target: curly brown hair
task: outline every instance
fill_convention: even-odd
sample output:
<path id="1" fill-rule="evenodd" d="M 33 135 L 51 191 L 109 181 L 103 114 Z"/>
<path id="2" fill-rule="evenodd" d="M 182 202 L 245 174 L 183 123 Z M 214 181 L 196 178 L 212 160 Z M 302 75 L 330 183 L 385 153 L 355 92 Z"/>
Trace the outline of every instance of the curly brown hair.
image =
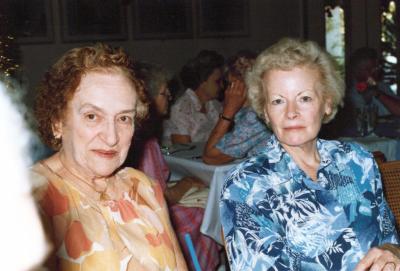
<path id="1" fill-rule="evenodd" d="M 41 137 L 45 144 L 58 151 L 61 146 L 61 139 L 54 136 L 53 129 L 53 125 L 57 122 L 63 119 L 68 103 L 72 98 L 76 91 L 84 74 L 95 71 L 107 71 L 121 73 L 127 77 L 132 83 L 138 96 L 135 121 L 139 122 L 146 117 L 148 109 L 148 99 L 146 95 L 142 81 L 138 79 L 134 71 L 135 64 L 131 58 L 120 48 L 114 48 L 102 43 L 98 43 L 93 46 L 74 48 L 66 52 L 45 74 L 37 90 L 37 95 L 35 101 L 34 113 L 38 124 L 38 129 Z"/>

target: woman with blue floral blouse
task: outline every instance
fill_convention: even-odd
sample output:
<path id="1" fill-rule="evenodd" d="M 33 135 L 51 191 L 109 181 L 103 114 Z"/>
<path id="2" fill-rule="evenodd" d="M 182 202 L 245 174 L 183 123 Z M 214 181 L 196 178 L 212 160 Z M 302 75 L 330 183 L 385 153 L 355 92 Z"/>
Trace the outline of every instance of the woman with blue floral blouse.
<path id="1" fill-rule="evenodd" d="M 344 85 L 331 57 L 314 42 L 304 42 L 292 39 L 283 39 L 259 55 L 253 68 L 247 75 L 249 98 L 255 111 L 263 117 L 274 133 L 261 153 L 243 162 L 230 173 L 223 188 L 220 205 L 222 222 L 228 256 L 232 270 L 387 270 L 400 270 L 400 251 L 397 246 L 399 242 L 393 220 L 393 216 L 383 196 L 380 174 L 372 155 L 357 144 L 323 140 L 317 138 L 322 123 L 326 123 L 333 119 L 344 97 Z"/>

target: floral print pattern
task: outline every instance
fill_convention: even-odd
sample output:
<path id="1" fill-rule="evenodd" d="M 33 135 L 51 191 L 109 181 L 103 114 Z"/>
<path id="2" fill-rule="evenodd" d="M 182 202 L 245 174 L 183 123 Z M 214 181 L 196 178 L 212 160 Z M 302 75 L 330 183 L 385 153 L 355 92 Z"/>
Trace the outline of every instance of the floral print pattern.
<path id="1" fill-rule="evenodd" d="M 216 100 L 208 101 L 205 105 L 205 113 L 201 112 L 202 107 L 199 99 L 193 90 L 187 89 L 185 93 L 181 96 L 171 108 L 170 120 L 165 121 L 164 137 L 169 138 L 171 134 L 188 135 L 190 136 L 192 142 L 206 142 L 211 132 L 218 120 L 222 107 L 220 103 Z"/>
<path id="2" fill-rule="evenodd" d="M 252 156 L 258 153 L 259 151 L 264 149 L 271 134 L 270 130 L 266 126 L 264 122 L 258 118 L 257 114 L 249 107 L 242 107 L 235 115 L 233 129 L 222 137 L 215 147 L 221 151 L 221 152 L 237 159 Z"/>
<path id="3" fill-rule="evenodd" d="M 34 194 L 43 215 L 44 221 L 47 226 L 47 233 L 53 242 L 55 257 L 52 262 L 52 269 L 69 271 L 76 270 L 162 270 L 166 271 L 179 270 L 187 270 L 179 245 L 170 223 L 167 209 L 160 186 L 145 176 L 142 172 L 129 168 L 122 169 L 116 174 L 117 184 L 113 188 L 132 187 L 129 191 L 113 191 L 114 195 L 122 195 L 118 198 L 94 200 L 88 196 L 43 163 L 39 162 L 32 169 L 32 178 L 37 185 Z"/>
<path id="4" fill-rule="evenodd" d="M 381 180 L 377 166 L 371 154 L 358 145 L 336 141 L 317 140 L 317 146 L 321 159 L 321 163 L 317 173 L 317 182 L 312 181 L 296 164 L 279 143 L 275 136 L 271 136 L 266 148 L 262 153 L 243 162 L 230 172 L 223 187 L 220 204 L 222 222 L 229 262 L 232 270 L 353 270 L 355 266 L 371 247 L 378 246 L 384 243 L 398 243 L 398 237 L 394 227 L 393 216 L 383 196 Z"/>

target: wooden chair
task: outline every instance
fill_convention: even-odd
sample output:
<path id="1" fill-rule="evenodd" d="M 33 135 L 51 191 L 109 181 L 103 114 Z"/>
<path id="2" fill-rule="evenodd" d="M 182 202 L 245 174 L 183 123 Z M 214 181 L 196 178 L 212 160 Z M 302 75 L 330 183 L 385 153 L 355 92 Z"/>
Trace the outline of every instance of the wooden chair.
<path id="1" fill-rule="evenodd" d="M 400 160 L 392 161 L 379 163 L 379 167 L 381 174 L 383 186 L 384 194 L 387 201 L 395 217 L 396 223 L 396 227 L 399 232 L 400 228 Z"/>
<path id="2" fill-rule="evenodd" d="M 373 155 L 375 160 L 378 164 L 378 165 L 384 162 L 386 162 L 386 159 L 385 154 L 380 151 L 376 151 L 372 152 Z"/>

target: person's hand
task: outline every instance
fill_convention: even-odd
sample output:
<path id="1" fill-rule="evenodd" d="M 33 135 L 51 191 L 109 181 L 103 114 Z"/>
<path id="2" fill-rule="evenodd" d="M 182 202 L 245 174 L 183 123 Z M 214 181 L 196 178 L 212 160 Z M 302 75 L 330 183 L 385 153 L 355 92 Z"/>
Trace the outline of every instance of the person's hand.
<path id="1" fill-rule="evenodd" d="M 241 80 L 236 80 L 231 83 L 225 91 L 224 106 L 223 111 L 223 115 L 227 117 L 232 118 L 240 109 L 243 105 L 246 100 L 246 94 L 247 96 L 245 85 Z"/>
<path id="2" fill-rule="evenodd" d="M 188 183 L 191 186 L 189 187 L 205 188 L 206 186 L 206 185 L 202 180 L 195 177 L 187 177 L 189 176 L 182 178 L 181 181 L 182 182 Z"/>
<path id="3" fill-rule="evenodd" d="M 400 258 L 396 255 L 399 255 L 399 248 L 393 245 L 389 244 L 385 244 L 384 246 L 371 248 L 361 261 L 357 265 L 353 271 L 400 271 Z"/>

